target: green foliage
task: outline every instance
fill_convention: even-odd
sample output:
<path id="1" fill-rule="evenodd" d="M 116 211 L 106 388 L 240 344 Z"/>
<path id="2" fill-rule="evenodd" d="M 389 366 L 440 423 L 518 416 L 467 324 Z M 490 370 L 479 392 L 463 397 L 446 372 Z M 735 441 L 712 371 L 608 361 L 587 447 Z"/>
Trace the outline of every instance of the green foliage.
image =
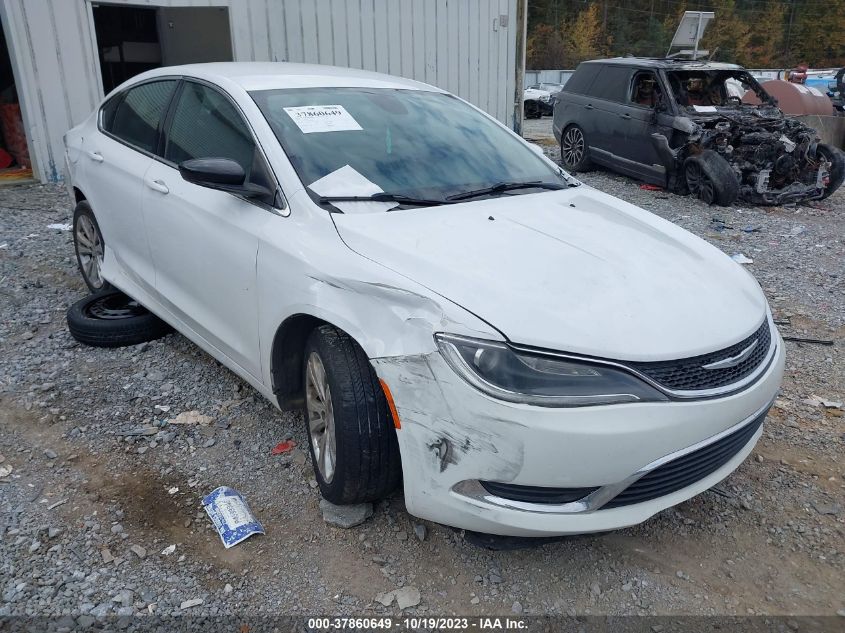
<path id="1" fill-rule="evenodd" d="M 715 11 L 716 17 L 711 23 L 702 42 L 702 48 L 710 50 L 715 60 L 739 63 L 749 67 L 791 68 L 802 62 L 816 68 L 845 66 L 845 0 L 529 0 L 528 20 L 527 65 L 529 69 L 571 68 L 586 59 L 608 56 L 634 55 L 663 57 L 685 9 Z"/>

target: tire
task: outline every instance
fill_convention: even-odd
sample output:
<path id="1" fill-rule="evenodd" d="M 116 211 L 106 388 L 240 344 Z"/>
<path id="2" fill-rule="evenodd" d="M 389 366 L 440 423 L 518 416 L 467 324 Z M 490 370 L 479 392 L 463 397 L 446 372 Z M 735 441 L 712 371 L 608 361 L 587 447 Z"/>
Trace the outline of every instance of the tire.
<path id="1" fill-rule="evenodd" d="M 825 199 L 834 193 L 842 184 L 845 179 L 845 154 L 839 149 L 827 144 L 819 144 L 816 151 L 831 163 L 829 182 L 821 199 Z"/>
<path id="2" fill-rule="evenodd" d="M 589 146 L 583 131 L 578 125 L 572 124 L 566 128 L 561 135 L 561 163 L 568 171 L 575 172 L 582 172 L 589 171 L 592 167 L 592 163 L 589 157 Z"/>
<path id="3" fill-rule="evenodd" d="M 737 199 L 739 192 L 739 182 L 728 162 L 713 150 L 705 150 L 699 154 L 687 158 L 684 163 L 684 177 L 689 192 L 708 204 L 716 204 L 722 206 L 728 206 Z"/>
<path id="4" fill-rule="evenodd" d="M 305 390 L 305 423 L 315 475 L 323 497 L 334 504 L 347 504 L 373 501 L 385 497 L 395 489 L 401 478 L 401 464 L 395 428 L 386 398 L 376 374 L 362 348 L 345 333 L 330 325 L 325 325 L 313 330 L 306 343 L 303 366 L 303 383 Z M 328 393 L 321 393 L 316 386 L 327 385 Z M 331 450 L 334 450 L 335 463 L 331 464 Z"/>
<path id="5" fill-rule="evenodd" d="M 67 311 L 67 323 L 70 333 L 76 340 L 89 346 L 110 348 L 134 345 L 160 338 L 173 331 L 171 327 L 132 299 L 118 290 L 112 289 L 90 295 L 74 303 Z"/>
<path id="6" fill-rule="evenodd" d="M 86 285 L 92 293 L 109 290 L 114 287 L 101 276 L 105 244 L 102 234 L 91 206 L 86 200 L 82 200 L 75 207 L 72 226 L 74 245 L 78 267 Z"/>
<path id="7" fill-rule="evenodd" d="M 526 119 L 532 119 L 541 118 L 541 107 L 539 103 L 535 101 L 525 101 L 524 104 L 524 115 Z"/>

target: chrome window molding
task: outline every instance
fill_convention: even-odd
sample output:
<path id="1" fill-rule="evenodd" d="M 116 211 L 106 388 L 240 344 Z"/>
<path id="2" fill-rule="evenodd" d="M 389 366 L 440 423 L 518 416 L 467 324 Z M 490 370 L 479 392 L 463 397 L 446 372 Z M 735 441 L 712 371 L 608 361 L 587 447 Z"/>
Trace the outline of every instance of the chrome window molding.
<path id="1" fill-rule="evenodd" d="M 774 403 L 773 398 L 770 402 L 740 422 L 711 437 L 657 459 L 644 466 L 628 477 L 619 482 L 603 486 L 578 501 L 561 504 L 538 504 L 507 499 L 493 495 L 486 491 L 477 479 L 460 481 L 452 487 L 452 491 L 458 495 L 509 509 L 540 514 L 583 514 L 597 511 L 641 478 L 669 462 L 706 447 L 754 422 L 758 417 L 768 411 Z"/>

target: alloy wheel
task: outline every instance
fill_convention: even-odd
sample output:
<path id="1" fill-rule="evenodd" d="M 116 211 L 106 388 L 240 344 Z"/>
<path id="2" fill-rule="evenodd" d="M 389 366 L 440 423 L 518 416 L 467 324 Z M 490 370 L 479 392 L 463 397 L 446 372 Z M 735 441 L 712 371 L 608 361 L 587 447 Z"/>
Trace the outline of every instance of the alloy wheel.
<path id="1" fill-rule="evenodd" d="M 691 160 L 687 165 L 685 171 L 685 176 L 688 188 L 691 194 L 696 196 L 707 204 L 712 204 L 715 199 L 715 189 L 713 183 L 701 167 L 695 160 Z"/>
<path id="2" fill-rule="evenodd" d="M 563 160 L 567 167 L 573 167 L 580 163 L 584 155 L 585 147 L 585 142 L 583 134 L 579 128 L 575 127 L 570 127 L 565 133 L 561 145 Z"/>
<path id="3" fill-rule="evenodd" d="M 312 352 L 308 359 L 306 367 L 306 408 L 308 419 L 308 425 L 315 462 L 321 476 L 325 483 L 330 483 L 334 475 L 337 455 L 336 446 L 334 414 L 330 389 L 325 369 L 322 360 L 316 352 Z"/>
<path id="4" fill-rule="evenodd" d="M 89 286 L 95 289 L 103 288 L 104 282 L 101 273 L 104 253 L 103 240 L 97 227 L 88 215 L 80 215 L 76 224 L 74 236 L 81 270 Z"/>

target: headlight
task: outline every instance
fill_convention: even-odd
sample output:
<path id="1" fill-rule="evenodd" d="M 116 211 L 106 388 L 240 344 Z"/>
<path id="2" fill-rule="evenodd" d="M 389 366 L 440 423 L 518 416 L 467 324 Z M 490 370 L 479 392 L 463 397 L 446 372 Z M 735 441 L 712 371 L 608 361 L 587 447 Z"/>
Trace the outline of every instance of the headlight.
<path id="1" fill-rule="evenodd" d="M 441 352 L 448 363 L 464 380 L 489 396 L 510 402 L 550 407 L 568 407 L 650 401 L 667 401 L 666 396 L 640 379 L 622 370 L 600 364 L 531 354 L 514 350 L 505 344 L 438 333 L 436 339 Z"/>

